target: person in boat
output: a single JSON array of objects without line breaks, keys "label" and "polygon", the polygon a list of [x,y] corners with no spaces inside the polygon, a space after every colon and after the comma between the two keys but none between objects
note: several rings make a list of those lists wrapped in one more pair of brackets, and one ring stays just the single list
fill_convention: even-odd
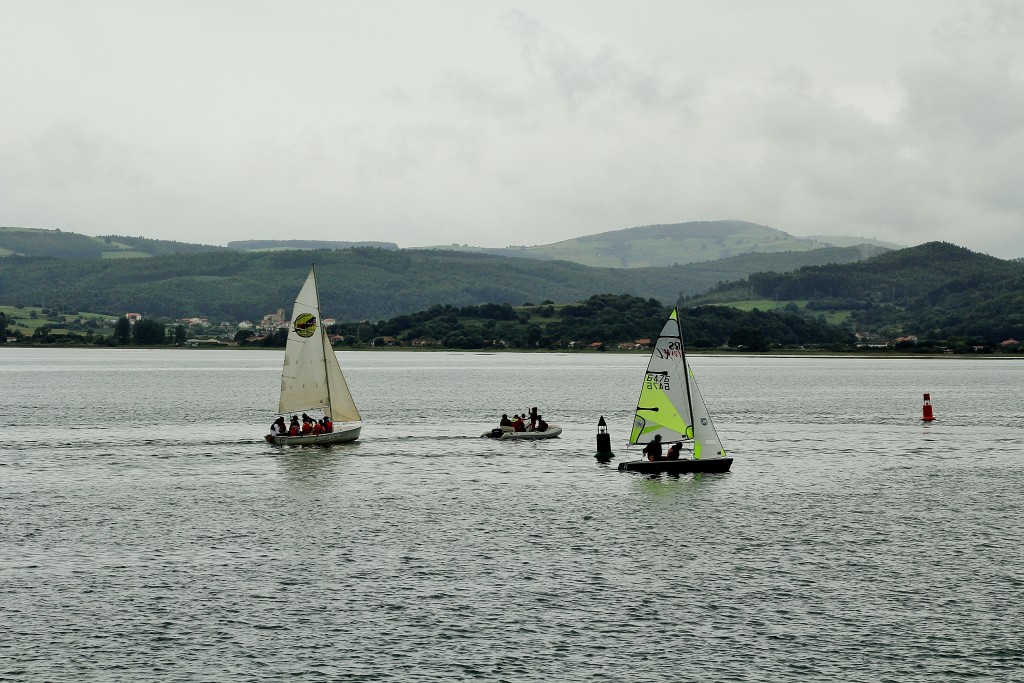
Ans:
[{"label": "person in boat", "polygon": [[667,460],[678,460],[680,456],[682,444],[676,441],[669,449],[667,453]]},{"label": "person in boat", "polygon": [[333,425],[332,421],[330,417],[325,415],[322,419],[321,422],[323,426],[325,433],[333,433]]},{"label": "person in boat", "polygon": [[298,418],[298,416],[294,415],[291,418],[288,433],[289,436],[299,436],[300,432],[300,428]]},{"label": "person in boat", "polygon": [[544,422],[543,416],[537,415],[536,427],[536,431],[543,432],[547,431],[549,425],[545,420]]},{"label": "person in boat", "polygon": [[511,427],[513,426],[511,421],[506,414],[502,414],[501,418],[499,422],[499,427]]},{"label": "person in boat", "polygon": [[303,414],[302,425],[301,431],[303,435],[307,435],[312,434],[314,430],[313,425],[313,421],[307,414]]},{"label": "person in boat", "polygon": [[511,424],[515,432],[524,432],[526,429],[525,422],[520,415],[513,414],[513,418],[511,420]]},{"label": "person in boat", "polygon": [[311,420],[312,426],[312,431],[314,435],[319,435],[325,433],[324,427],[322,421],[316,420]]},{"label": "person in boat", "polygon": [[662,451],[661,436],[660,434],[656,434],[653,441],[649,442],[644,448],[642,452],[650,461],[663,460]]},{"label": "person in boat", "polygon": [[529,414],[530,424],[530,430],[536,430],[538,422],[540,418],[537,407],[532,407]]},{"label": "person in boat", "polygon": [[287,433],[287,429],[283,417],[278,417],[272,424],[270,427],[270,431],[272,435],[278,436],[282,436]]}]

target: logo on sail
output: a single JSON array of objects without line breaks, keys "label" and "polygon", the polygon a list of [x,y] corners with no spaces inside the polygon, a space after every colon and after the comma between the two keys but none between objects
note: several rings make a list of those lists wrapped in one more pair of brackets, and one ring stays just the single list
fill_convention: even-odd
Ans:
[{"label": "logo on sail", "polygon": [[294,329],[297,334],[302,337],[307,338],[313,335],[316,329],[316,317],[309,313],[302,313],[296,317],[293,323]]}]

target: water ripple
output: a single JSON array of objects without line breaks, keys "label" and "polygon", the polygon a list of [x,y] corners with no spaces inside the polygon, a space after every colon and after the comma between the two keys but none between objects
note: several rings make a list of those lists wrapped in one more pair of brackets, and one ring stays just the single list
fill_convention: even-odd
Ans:
[{"label": "water ripple", "polygon": [[[363,439],[329,448],[278,448],[261,442],[265,407],[273,404],[279,354],[157,355],[160,372],[144,372],[147,355],[45,356],[45,366],[62,368],[62,383],[41,396],[28,355],[2,371],[10,389],[1,404],[11,423],[0,459],[0,624],[0,680],[195,681],[249,680],[446,681],[904,681],[1013,680],[1024,666],[1024,646],[1016,631],[1022,620],[1024,439],[1011,414],[1024,412],[1020,397],[1005,389],[1017,366],[900,364],[703,357],[694,361],[737,465],[729,475],[669,477],[636,476],[610,466],[593,461],[596,415],[605,415],[617,443],[628,430],[638,360],[632,357],[428,354],[345,354],[353,391],[366,404]],[[494,416],[528,403],[542,405],[566,431],[548,442],[510,443],[478,438]],[[921,387],[932,389],[941,422],[925,427],[917,420]],[[65,416],[72,430],[27,419],[41,409]],[[510,361],[528,369],[514,387],[503,381]],[[91,424],[105,410],[120,417],[115,423]]]}]

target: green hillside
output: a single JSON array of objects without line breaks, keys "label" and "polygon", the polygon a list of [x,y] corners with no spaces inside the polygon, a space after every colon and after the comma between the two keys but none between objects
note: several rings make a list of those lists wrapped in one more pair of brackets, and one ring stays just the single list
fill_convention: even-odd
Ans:
[{"label": "green hillside", "polygon": [[[887,249],[884,243],[856,238],[829,238],[833,243],[817,239],[797,238],[775,229],[740,221],[713,221],[637,227],[587,236],[548,245],[512,247],[496,249],[458,245],[418,248],[414,250],[439,250],[543,260],[563,260],[599,268],[624,268],[663,267],[720,261],[758,255],[779,257],[760,261],[755,269],[782,272],[798,266],[850,261],[875,255]],[[82,259],[138,258],[212,252],[345,249],[364,247],[398,250],[398,246],[392,242],[315,240],[252,240],[232,241],[225,247],[116,235],[94,237],[58,230],[0,227],[0,257],[13,255]],[[729,275],[741,278],[751,271],[744,266]],[[722,263],[726,272],[742,262]],[[793,255],[802,253],[808,256],[794,259]]]},{"label": "green hillside", "polygon": [[113,235],[93,237],[65,231],[14,227],[0,227],[0,256],[30,256],[75,259],[142,258],[164,255],[187,253],[199,253],[215,251],[227,251],[228,248],[138,237],[117,236]]},{"label": "green hillside", "polygon": [[906,336],[925,338],[977,337],[992,342],[1024,338],[1024,262],[999,259],[944,242],[932,242],[920,246],[887,253],[857,263],[804,267],[790,273],[756,273],[742,280],[725,283],[704,294],[687,300],[690,305],[713,303],[737,304],[752,299],[770,300],[779,306],[802,309],[815,315],[829,315],[853,331],[863,331],[891,338]]},{"label": "green hillside", "polygon": [[897,250],[906,248],[907,245],[884,241],[872,238],[848,236],[818,235],[803,235],[802,239],[812,240],[822,245],[828,245],[838,247],[847,247],[867,244],[875,247],[879,247],[883,250]]},{"label": "green hillside", "polygon": [[357,247],[370,247],[391,250],[399,250],[398,244],[390,242],[360,241],[359,242],[326,240],[243,240],[228,242],[228,248],[243,251],[305,250],[334,249],[347,249]]},{"label": "green hillside", "polygon": [[203,316],[231,320],[255,319],[279,308],[289,308],[312,262],[316,263],[325,315],[342,319],[377,319],[428,308],[437,303],[461,306],[483,303],[519,303],[544,300],[575,301],[603,291],[625,293],[671,301],[684,292],[697,293],[698,280],[674,269],[595,269],[577,264],[513,259],[449,252],[390,251],[377,249],[353,249],[333,251],[225,252],[167,256],[144,259],[88,261],[68,259],[8,257],[0,260],[0,303],[38,305],[44,300],[49,306],[122,313],[128,311],[167,317]]},{"label": "green hillside", "polygon": [[865,244],[866,255],[873,255],[891,248],[877,241],[866,239],[856,241],[852,238],[798,238],[776,229],[743,221],[701,221],[675,224],[643,226],[601,233],[546,245],[530,246],[511,246],[501,249],[454,245],[437,248],[525,258],[566,260],[595,267],[629,268],[642,267],[661,267],[719,260],[753,253],[808,252],[836,246],[851,247]]}]

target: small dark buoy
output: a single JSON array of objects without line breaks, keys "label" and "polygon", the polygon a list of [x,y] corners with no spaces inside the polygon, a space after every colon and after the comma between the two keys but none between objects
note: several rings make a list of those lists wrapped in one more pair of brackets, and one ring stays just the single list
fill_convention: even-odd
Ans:
[{"label": "small dark buoy", "polygon": [[607,462],[615,456],[611,450],[610,441],[610,436],[607,431],[607,427],[604,417],[600,416],[598,423],[598,428],[596,441],[597,445],[597,451],[594,457],[600,462]]},{"label": "small dark buoy", "polygon": [[934,420],[932,406],[930,400],[930,394],[925,392],[924,399],[922,421],[929,422]]}]

